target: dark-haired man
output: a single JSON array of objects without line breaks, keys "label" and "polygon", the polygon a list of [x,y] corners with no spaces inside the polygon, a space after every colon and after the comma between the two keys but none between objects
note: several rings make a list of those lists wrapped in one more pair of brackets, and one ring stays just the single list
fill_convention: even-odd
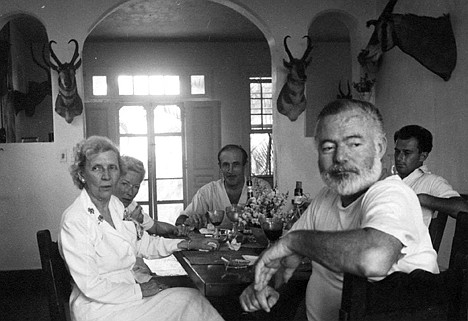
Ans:
[{"label": "dark-haired man", "polygon": [[379,280],[396,271],[409,273],[417,268],[438,274],[437,255],[432,246],[428,230],[423,223],[421,209],[416,194],[395,175],[383,179],[381,157],[385,155],[387,143],[380,113],[376,107],[369,103],[361,101],[340,99],[327,104],[319,115],[316,127],[315,140],[318,153],[318,164],[322,179],[327,184],[313,200],[309,207],[294,225],[291,230],[260,255],[255,268],[255,282],[244,290],[240,298],[241,305],[245,311],[252,312],[262,309],[268,312],[278,302],[279,292],[268,284],[275,273],[278,281],[287,282],[304,257],[311,258],[312,270],[306,293],[307,319],[316,321],[338,320],[343,282],[343,272],[348,272],[375,280]]},{"label": "dark-haired man", "polygon": [[417,125],[408,125],[395,132],[394,137],[395,146],[394,153],[395,169],[404,182],[415,191],[422,207],[424,224],[428,227],[436,211],[448,213],[451,217],[456,217],[457,213],[461,211],[468,211],[468,203],[452,187],[447,180],[440,176],[431,173],[424,163],[432,149],[432,145],[433,137],[429,130]]},{"label": "dark-haired man", "polygon": [[[223,177],[217,181],[213,181],[203,186],[197,191],[192,200],[176,221],[176,225],[184,224],[189,217],[189,225],[199,228],[206,226],[207,222],[205,213],[210,210],[224,210],[233,204],[247,204],[246,169],[248,158],[248,154],[241,146],[229,144],[223,147],[218,153],[218,164]],[[261,179],[253,178],[252,181],[254,188],[272,189],[269,183]],[[219,227],[230,227],[232,224],[226,215]]]}]

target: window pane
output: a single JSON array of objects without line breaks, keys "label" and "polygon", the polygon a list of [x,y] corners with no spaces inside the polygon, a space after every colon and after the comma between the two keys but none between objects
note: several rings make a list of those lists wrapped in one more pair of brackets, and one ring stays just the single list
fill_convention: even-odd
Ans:
[{"label": "window pane", "polygon": [[265,99],[261,102],[263,102],[264,113],[272,113],[272,100],[270,99]]},{"label": "window pane", "polygon": [[156,167],[156,178],[175,178],[182,177],[182,141],[180,136],[165,136],[161,137],[157,136],[155,139]]},{"label": "window pane", "polygon": [[183,209],[183,203],[177,203],[175,204],[158,204],[157,207],[157,216],[158,221],[166,222],[174,225],[177,218],[180,214]]},{"label": "window pane", "polygon": [[93,95],[98,96],[107,95],[107,77],[105,76],[94,76],[92,77],[93,89]]},{"label": "window pane", "polygon": [[150,94],[153,95],[164,95],[164,77],[162,76],[150,76],[149,79],[149,86]]},{"label": "window pane", "polygon": [[263,124],[266,125],[272,125],[273,120],[271,115],[264,115],[263,118]]},{"label": "window pane", "polygon": [[157,201],[183,200],[183,179],[157,179]]},{"label": "window pane", "polygon": [[147,128],[146,111],[143,106],[123,106],[119,111],[119,130],[120,134],[147,134]]},{"label": "window pane", "polygon": [[[143,180],[143,182],[141,183],[139,191],[135,198],[135,201],[140,202],[148,202],[149,200],[149,195],[148,182],[147,180]],[[148,214],[149,214],[149,212],[145,212]],[[146,164],[145,167],[146,169]]]},{"label": "window pane", "polygon": [[148,76],[135,76],[134,79],[134,94],[137,95],[148,95],[149,88],[148,81]]},{"label": "window pane", "polygon": [[121,155],[125,155],[134,157],[142,161],[144,165],[147,173],[148,156],[147,149],[147,137],[120,137],[119,147]]},{"label": "window pane", "polygon": [[253,175],[271,175],[273,172],[273,160],[272,158],[273,154],[272,145],[273,147],[272,141],[269,140],[271,136],[267,133],[255,133],[250,135],[251,143],[251,169]]},{"label": "window pane", "polygon": [[253,110],[257,110],[257,111],[261,110],[261,100],[255,99],[251,99],[251,109],[253,114]]},{"label": "window pane", "polygon": [[118,76],[118,83],[119,91],[119,95],[133,95],[133,77],[131,76]]},{"label": "window pane", "polygon": [[179,76],[164,76],[165,92],[166,95],[179,95],[180,91],[180,89]]},{"label": "window pane", "polygon": [[204,75],[191,75],[191,94],[194,95],[201,94],[205,94],[205,79]]},{"label": "window pane", "polygon": [[271,99],[272,97],[272,84],[270,83],[262,83],[262,88],[263,98],[267,98]]},{"label": "window pane", "polygon": [[180,108],[176,105],[158,105],[154,110],[154,133],[180,133],[182,127],[181,116],[181,112]]},{"label": "window pane", "polygon": [[259,115],[251,115],[251,125],[261,125],[261,117],[263,116]]},{"label": "window pane", "polygon": [[251,83],[250,86],[251,98],[253,94],[260,94],[261,90],[261,86],[260,83]]}]

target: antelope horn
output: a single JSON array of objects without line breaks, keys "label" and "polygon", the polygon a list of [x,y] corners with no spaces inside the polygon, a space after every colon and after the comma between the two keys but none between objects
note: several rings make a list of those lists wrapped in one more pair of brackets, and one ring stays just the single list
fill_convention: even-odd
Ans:
[{"label": "antelope horn", "polygon": [[58,58],[57,57],[52,48],[52,44],[58,44],[53,40],[52,39],[49,43],[49,49],[51,57],[54,59],[57,64],[57,66],[55,66],[51,61],[51,66],[54,70],[58,70],[59,68],[62,64]]},{"label": "antelope horn", "polygon": [[[30,49],[33,62],[37,65],[42,69],[46,71],[47,74],[49,74],[49,69],[47,64],[45,60],[44,61],[44,63],[47,65],[45,66],[36,59],[34,53],[32,43],[30,45]],[[44,49],[43,52],[44,53]],[[44,55],[43,56],[44,59]]]},{"label": "antelope horn", "polygon": [[75,49],[74,54],[70,62],[70,64],[74,64],[76,59],[77,59],[79,55],[78,51],[79,47],[78,43],[75,39],[71,39],[68,43],[70,44],[72,41],[75,45]]},{"label": "antelope horn", "polygon": [[287,39],[291,37],[289,35],[284,38],[284,45],[286,53],[287,53],[290,60],[291,61],[295,60],[294,59],[287,45]]},{"label": "antelope horn", "polygon": [[303,61],[307,59],[307,57],[311,51],[313,47],[311,43],[311,38],[307,35],[302,38],[307,38],[307,48],[303,55],[304,56],[300,59]]},{"label": "antelope horn", "polygon": [[398,0],[390,0],[385,7],[381,15],[382,16],[386,14],[391,14]]},{"label": "antelope horn", "polygon": [[339,82],[339,87],[338,88],[340,96],[340,97],[344,97],[345,96],[341,89],[341,79]]}]

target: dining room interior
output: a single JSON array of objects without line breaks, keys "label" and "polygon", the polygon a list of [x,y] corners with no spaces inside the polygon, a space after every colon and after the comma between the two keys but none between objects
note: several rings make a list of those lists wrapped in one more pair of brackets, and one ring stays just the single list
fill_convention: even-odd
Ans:
[{"label": "dining room interior", "polygon": [[[431,130],[434,136],[434,149],[426,163],[439,175],[444,176],[460,194],[468,194],[468,173],[465,169],[468,147],[465,141],[468,136],[468,112],[465,103],[468,99],[468,4],[462,0],[399,0],[393,12],[435,17],[449,15],[456,46],[456,64],[448,79],[443,79],[407,53],[396,47],[384,53],[379,63],[370,68],[361,65],[357,58],[368,42],[374,29],[366,26],[368,20],[377,19],[389,0],[297,0],[293,2],[278,0],[113,0],[91,1],[52,0],[46,1],[0,0],[0,59],[1,63],[0,142],[0,269],[1,303],[13,304],[13,309],[1,304],[0,313],[12,320],[48,320],[41,280],[41,265],[36,238],[37,230],[49,229],[56,240],[62,213],[80,193],[71,181],[68,169],[72,162],[73,147],[81,140],[92,135],[105,135],[119,145],[122,153],[143,159],[147,165],[147,174],[137,199],[154,218],[173,223],[200,186],[220,177],[216,154],[220,147],[229,144],[239,144],[250,152],[250,174],[267,179],[281,191],[292,195],[296,181],[302,181],[304,191],[312,198],[323,186],[316,164],[317,155],[314,143],[315,118],[322,107],[343,92],[374,103],[382,111],[388,143],[383,166],[390,171],[393,157],[393,132],[407,124],[418,124]],[[284,61],[302,57],[308,46],[307,36],[311,43],[305,86],[306,107],[294,121],[277,110],[277,100],[289,74]],[[74,78],[83,109],[70,122],[56,111],[59,92],[59,73],[52,68],[48,74],[47,62],[58,63],[53,59],[48,59],[51,49],[61,63],[75,62]],[[439,265],[444,270],[448,265],[455,220],[449,217],[439,251]],[[14,104],[14,94],[27,99],[21,104]],[[359,85],[370,85],[365,91],[358,91]]]}]

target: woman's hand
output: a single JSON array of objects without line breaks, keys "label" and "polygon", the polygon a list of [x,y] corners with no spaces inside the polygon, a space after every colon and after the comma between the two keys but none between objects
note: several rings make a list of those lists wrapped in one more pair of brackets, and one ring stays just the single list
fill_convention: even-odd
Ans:
[{"label": "woman's hand", "polygon": [[159,282],[154,278],[153,278],[148,281],[149,282],[139,284],[142,292],[142,296],[145,297],[153,296],[162,291],[169,288],[169,286],[161,283]]},{"label": "woman's hand", "polygon": [[131,218],[141,224],[143,223],[143,219],[142,208],[139,204],[129,215]]},{"label": "woman's hand", "polygon": [[178,244],[178,247],[184,250],[196,250],[213,251],[218,249],[219,247],[219,242],[216,240],[210,238],[200,237],[193,237],[192,239],[183,241]]},{"label": "woman's hand", "polygon": [[177,231],[175,231],[175,236],[179,237],[183,237],[187,236],[192,232],[194,228],[190,226],[182,225],[180,225],[176,227],[177,229]]},{"label": "woman's hand", "polygon": [[197,250],[213,251],[218,249],[219,247],[219,242],[216,240],[210,238],[206,238],[202,237],[204,238],[193,238],[191,243],[190,245],[190,249]]}]

